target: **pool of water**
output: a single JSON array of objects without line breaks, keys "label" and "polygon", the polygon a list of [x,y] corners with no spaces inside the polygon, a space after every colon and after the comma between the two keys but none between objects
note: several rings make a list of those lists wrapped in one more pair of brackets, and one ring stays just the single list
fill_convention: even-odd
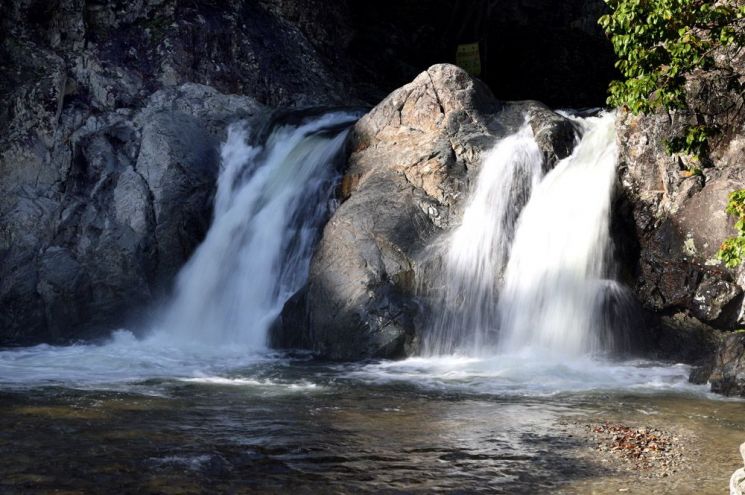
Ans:
[{"label": "pool of water", "polygon": [[[730,474],[741,463],[737,449],[745,439],[745,402],[720,399],[686,382],[687,368],[639,361],[611,363],[589,360],[568,364],[529,356],[423,358],[355,364],[321,363],[302,355],[192,354],[147,346],[122,334],[106,345],[54,348],[46,346],[0,352],[0,493],[44,493],[54,490],[65,493],[359,493],[363,492],[606,493],[723,493]],[[685,462],[669,477],[661,478],[624,470],[600,460],[576,425],[608,421],[662,428],[681,434]]]}]

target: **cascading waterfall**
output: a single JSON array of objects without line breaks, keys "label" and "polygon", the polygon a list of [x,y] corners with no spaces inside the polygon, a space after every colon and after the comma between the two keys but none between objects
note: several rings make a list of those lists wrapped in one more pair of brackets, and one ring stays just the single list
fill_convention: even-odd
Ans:
[{"label": "cascading waterfall", "polygon": [[609,277],[612,273],[610,230],[611,203],[615,181],[617,154],[613,112],[601,116],[573,119],[581,126],[583,136],[572,155],[558,163],[537,187],[520,215],[499,301],[500,349],[507,354],[529,349],[564,357],[574,357],[606,351],[613,348],[613,332],[603,315],[610,303],[623,304],[624,289]]},{"label": "cascading waterfall", "polygon": [[[115,330],[108,341],[98,344],[59,346],[42,345],[24,349],[0,351],[0,383],[11,384],[54,383],[76,383],[82,386],[107,386],[161,377],[224,381],[226,373],[273,360],[266,352],[268,330],[287,300],[306,282],[313,248],[333,205],[333,191],[339,181],[338,165],[350,126],[361,116],[358,112],[334,111],[323,115],[292,113],[276,117],[264,131],[254,133],[244,124],[232,125],[221,151],[222,157],[215,201],[213,222],[204,240],[177,277],[174,294],[147,335],[140,339],[126,329]],[[274,383],[264,379],[247,383]],[[249,135],[259,143],[250,146]]]},{"label": "cascading waterfall", "polygon": [[335,112],[294,125],[281,125],[274,128],[263,146],[247,145],[247,129],[239,124],[231,127],[222,151],[222,163],[215,203],[214,219],[205,239],[178,276],[175,294],[150,340],[161,340],[171,345],[240,346],[254,351],[266,347],[267,331],[289,297],[299,289],[306,280],[313,246],[323,223],[328,216],[333,187],[338,173],[333,165],[345,141],[349,127],[359,116],[345,112]]},{"label": "cascading waterfall", "polygon": [[[610,280],[608,221],[615,160],[612,114],[597,118],[574,119],[585,135],[573,155],[542,178],[542,157],[527,126],[501,141],[486,157],[461,225],[443,242],[442,271],[430,293],[443,312],[424,344],[427,355],[405,360],[363,364],[341,371],[344,376],[367,383],[411,381],[425,387],[512,396],[553,394],[559,392],[637,388],[687,390],[688,369],[635,362],[621,363],[594,359],[590,352],[607,349],[612,319],[623,310],[624,289]],[[312,248],[329,213],[331,193],[338,177],[334,166],[356,114],[338,112],[274,126],[261,145],[247,145],[248,128],[233,127],[224,146],[213,221],[205,240],[179,276],[176,294],[152,332],[141,340],[122,328],[104,343],[66,346],[41,346],[0,351],[0,385],[13,388],[53,384],[146,391],[176,382],[253,387],[279,391],[313,390],[313,381],[277,375],[276,356],[265,352],[267,329],[290,296],[305,282]]]},{"label": "cascading waterfall", "polygon": [[429,355],[449,354],[456,351],[472,354],[484,349],[485,344],[493,344],[498,316],[495,302],[498,294],[499,277],[507,260],[518,214],[542,176],[543,156],[534,139],[531,128],[526,122],[518,132],[503,139],[488,153],[483,163],[471,198],[465,209],[461,224],[447,237],[442,255],[442,265],[437,272],[434,285],[436,293],[434,305],[439,311],[424,342],[424,354]]},{"label": "cascading waterfall", "polygon": [[613,342],[611,325],[604,316],[610,305],[623,305],[625,293],[621,286],[608,277],[612,270],[610,247],[610,210],[615,177],[616,151],[613,113],[606,113],[599,117],[573,118],[583,135],[573,153],[542,178],[542,157],[528,125],[499,142],[484,162],[472,197],[465,210],[462,224],[446,239],[441,272],[436,278],[436,286],[442,285],[432,306],[439,310],[423,345],[425,355],[461,354],[472,355],[514,354],[526,349],[547,351],[564,357],[577,356],[608,350]]}]

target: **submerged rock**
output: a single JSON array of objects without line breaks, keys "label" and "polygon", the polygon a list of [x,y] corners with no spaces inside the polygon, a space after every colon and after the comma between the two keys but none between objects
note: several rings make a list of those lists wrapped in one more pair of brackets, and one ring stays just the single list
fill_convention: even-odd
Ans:
[{"label": "submerged rock", "polygon": [[[436,65],[421,74],[411,83],[395,91],[356,124],[350,144],[352,151],[342,186],[342,203],[326,226],[311,265],[310,276],[304,298],[306,318],[298,318],[297,297],[285,308],[284,319],[292,324],[305,323],[305,328],[283,329],[284,346],[303,341],[320,355],[335,359],[356,359],[368,357],[394,357],[408,354],[416,347],[422,309],[415,293],[424,276],[421,259],[427,247],[459,218],[468,184],[475,176],[483,155],[499,138],[517,130],[527,117],[545,138],[540,143],[547,157],[564,157],[570,150],[575,137],[567,120],[535,102],[504,103],[495,99],[483,84],[453,65]],[[291,338],[298,333],[306,334],[304,338]]]}]

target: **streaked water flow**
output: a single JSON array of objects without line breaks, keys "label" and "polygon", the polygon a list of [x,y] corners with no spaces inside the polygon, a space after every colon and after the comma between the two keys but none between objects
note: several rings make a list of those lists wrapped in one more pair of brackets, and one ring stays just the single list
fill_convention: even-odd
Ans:
[{"label": "streaked water flow", "polygon": [[498,304],[501,351],[511,353],[526,348],[535,348],[569,359],[588,354],[602,353],[613,349],[613,329],[602,315],[608,307],[607,300],[623,290],[612,278],[613,268],[610,250],[610,223],[617,155],[613,112],[600,116],[574,120],[582,129],[582,138],[572,154],[558,163],[536,188],[520,216]]},{"label": "streaked water flow", "polygon": [[44,345],[0,352],[0,382],[16,385],[55,383],[96,386],[129,382],[158,377],[209,376],[252,363],[266,362],[271,357],[267,349],[267,331],[286,302],[306,281],[313,248],[332,205],[333,193],[339,176],[338,163],[350,127],[360,115],[355,112],[337,111],[318,116],[293,115],[278,118],[258,144],[249,143],[250,129],[243,123],[232,126],[224,143],[212,224],[204,240],[178,276],[174,295],[150,330],[139,340],[128,330],[116,330],[106,344],[59,347]]},{"label": "streaked water flow", "polygon": [[[287,299],[299,289],[307,278],[310,257],[321,226],[327,217],[337,172],[333,166],[346,138],[347,130],[337,130],[339,125],[350,125],[358,117],[348,113],[331,113],[298,125],[284,125],[276,127],[262,146],[252,146],[247,143],[247,131],[242,125],[231,127],[222,151],[222,169],[218,184],[213,223],[204,241],[178,276],[175,295],[152,338],[174,345],[242,346],[252,351],[266,348],[267,330],[278,315]],[[337,129],[330,136],[329,129]]]},{"label": "streaked water flow", "polygon": [[424,354],[433,356],[452,353],[456,350],[470,354],[478,353],[494,338],[498,316],[496,303],[501,273],[510,253],[517,216],[542,176],[543,156],[534,139],[530,126],[526,123],[518,132],[500,141],[488,154],[481,167],[474,191],[465,209],[461,224],[449,235],[443,247],[442,265],[435,275],[432,307],[438,308],[429,333],[424,340]]},{"label": "streaked water flow", "polygon": [[[424,355],[435,356],[455,353],[478,357],[523,355],[527,359],[568,361],[581,356],[604,353],[618,348],[625,338],[621,333],[624,307],[628,300],[625,289],[612,279],[614,269],[610,248],[610,210],[615,182],[616,150],[613,112],[596,117],[572,118],[581,137],[573,153],[543,176],[543,157],[528,125],[498,143],[484,161],[461,224],[447,238],[441,247],[442,267],[434,285],[432,305],[435,314],[423,347]],[[606,317],[611,308],[615,311],[613,319]]]}]

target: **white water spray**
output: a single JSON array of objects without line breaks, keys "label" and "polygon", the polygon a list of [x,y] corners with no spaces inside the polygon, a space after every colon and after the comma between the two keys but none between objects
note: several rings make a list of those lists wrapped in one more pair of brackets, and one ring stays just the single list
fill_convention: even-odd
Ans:
[{"label": "white water spray", "polygon": [[541,157],[528,129],[503,139],[486,158],[461,225],[448,236],[442,252],[443,266],[432,302],[437,317],[424,344],[424,356],[401,361],[368,365],[354,374],[371,382],[410,381],[439,390],[450,387],[500,395],[551,395],[568,391],[611,390],[672,390],[705,393],[705,388],[687,384],[688,366],[661,366],[645,361],[615,362],[598,358],[598,354],[621,347],[630,299],[627,289],[611,279],[613,268],[610,235],[610,223],[617,154],[614,127],[614,114],[608,112],[598,117],[572,118],[583,135],[574,152],[541,179]]},{"label": "white water spray", "polygon": [[248,129],[240,125],[232,127],[222,150],[222,161],[215,202],[213,222],[204,241],[178,276],[176,291],[158,324],[146,338],[138,339],[128,330],[116,330],[104,345],[41,346],[0,351],[0,385],[15,386],[61,383],[75,386],[116,387],[155,378],[191,378],[208,381],[217,375],[221,381],[235,369],[256,368],[277,358],[265,352],[268,329],[289,297],[305,283],[313,247],[328,214],[338,173],[334,167],[350,127],[359,115],[346,112],[333,112],[320,117],[309,117],[298,123],[274,126],[264,143],[252,147],[247,142]]},{"label": "white water spray", "polygon": [[300,124],[276,127],[261,148],[246,144],[247,130],[239,126],[232,127],[222,151],[222,166],[215,203],[214,219],[205,239],[178,276],[174,299],[166,310],[159,329],[149,338],[180,346],[238,346],[250,350],[260,350],[266,347],[268,329],[290,296],[306,281],[313,245],[322,224],[328,216],[330,199],[336,173],[332,164],[344,143],[348,127],[358,116],[338,111]]},{"label": "white water spray", "polygon": [[611,331],[605,324],[603,316],[607,300],[621,290],[615,281],[608,279],[611,259],[610,223],[617,154],[613,112],[601,116],[574,120],[582,127],[583,137],[571,155],[557,164],[538,186],[520,215],[499,301],[501,350],[507,354],[529,349],[568,358],[609,350],[612,344]]},{"label": "white water spray", "polygon": [[614,129],[614,114],[608,113],[598,117],[572,118],[583,135],[573,153],[542,178],[542,157],[528,125],[501,141],[488,155],[479,174],[475,191],[465,211],[462,223],[448,238],[442,256],[442,268],[436,280],[433,306],[438,312],[424,343],[424,354],[432,356],[458,353],[473,356],[528,352],[568,359],[609,350],[614,342],[607,311],[626,302],[625,290],[611,279],[610,211],[614,185],[617,154]]},{"label": "white water spray", "polygon": [[456,350],[470,354],[478,353],[489,342],[493,343],[498,319],[496,302],[501,274],[509,254],[517,216],[542,176],[543,156],[534,139],[530,126],[526,123],[518,132],[500,141],[487,155],[482,166],[471,198],[465,209],[461,224],[448,236],[442,259],[442,264],[435,278],[434,289],[437,293],[433,305],[440,310],[424,343],[424,355],[450,354]]}]

